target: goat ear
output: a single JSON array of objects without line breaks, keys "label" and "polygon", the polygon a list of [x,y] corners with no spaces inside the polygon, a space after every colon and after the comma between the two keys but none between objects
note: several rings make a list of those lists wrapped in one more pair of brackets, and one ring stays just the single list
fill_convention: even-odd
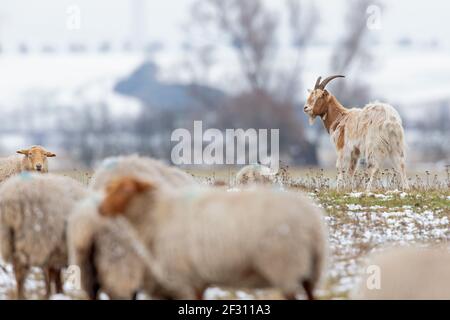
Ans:
[{"label": "goat ear", "polygon": [[21,149],[23,150],[18,150],[17,153],[19,154],[28,155],[29,154],[29,150],[27,149]]},{"label": "goat ear", "polygon": [[56,157],[56,154],[55,154],[51,152],[47,152],[44,154],[48,157]]},{"label": "goat ear", "polygon": [[326,90],[323,91],[323,96],[326,97],[329,95],[329,92]]}]

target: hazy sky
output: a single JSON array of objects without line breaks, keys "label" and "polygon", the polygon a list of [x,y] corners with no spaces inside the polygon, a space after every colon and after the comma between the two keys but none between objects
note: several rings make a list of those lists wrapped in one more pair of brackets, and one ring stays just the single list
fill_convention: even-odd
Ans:
[{"label": "hazy sky", "polygon": [[[98,43],[105,40],[115,43],[122,43],[127,39],[131,40],[132,35],[139,26],[134,18],[143,12],[139,9],[133,14],[133,3],[144,3],[146,21],[145,34],[150,41],[162,41],[169,48],[175,48],[181,44],[183,36],[182,24],[187,18],[187,10],[192,0],[71,0],[41,0],[37,1],[23,0],[0,0],[0,40],[4,46],[15,46],[19,42],[24,41],[32,45],[54,44],[58,45],[76,41],[81,41],[89,45]],[[382,28],[378,33],[378,37],[385,41],[391,41],[406,36],[419,40],[438,39],[441,43],[450,44],[450,22],[448,18],[450,10],[450,1],[440,0],[401,0],[385,1],[381,17]],[[319,0],[315,1],[321,13],[322,22],[320,26],[319,37],[326,40],[333,40],[343,21],[345,10],[349,1],[341,0]],[[66,10],[75,4],[81,11],[81,30],[69,30],[66,25],[69,14]],[[273,9],[281,9],[284,2],[280,0],[265,0]]]}]

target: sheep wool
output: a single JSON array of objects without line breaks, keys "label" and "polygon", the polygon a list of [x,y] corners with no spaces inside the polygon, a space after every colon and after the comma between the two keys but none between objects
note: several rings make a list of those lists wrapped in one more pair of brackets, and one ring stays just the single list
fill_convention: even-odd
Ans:
[{"label": "sheep wool", "polygon": [[[279,288],[288,298],[292,298],[303,289],[309,298],[313,299],[313,292],[320,279],[327,255],[327,238],[321,211],[305,197],[289,192],[275,192],[266,188],[255,188],[237,192],[227,192],[218,188],[204,189],[194,195],[191,188],[188,192],[181,191],[172,193],[160,192],[152,186],[146,191],[142,191],[133,197],[123,215],[135,226],[138,233],[151,252],[161,273],[153,275],[168,294],[168,298],[192,299],[201,297],[204,290],[211,285],[242,288]],[[108,202],[111,198],[107,195],[99,211],[106,216],[118,214]],[[116,190],[110,190],[112,198],[117,196]],[[137,208],[142,208],[139,215]]]},{"label": "sheep wool", "polygon": [[109,181],[125,176],[132,176],[138,178],[157,182],[160,187],[170,189],[174,187],[182,187],[192,185],[196,185],[197,183],[193,177],[185,172],[177,168],[168,166],[157,160],[147,157],[143,157],[136,155],[131,155],[127,156],[123,156],[107,158],[102,162],[93,175],[90,186],[93,190],[101,190]]},{"label": "sheep wool", "polygon": [[96,299],[100,290],[108,295],[110,299],[133,299],[139,290],[143,289],[145,283],[151,283],[146,272],[145,264],[134,250],[132,244],[125,234],[123,226],[116,221],[109,221],[98,214],[97,207],[100,196],[93,195],[82,201],[76,206],[69,219],[67,231],[69,258],[69,264],[79,266],[81,278],[81,289],[91,299]]},{"label": "sheep wool", "polygon": [[67,217],[75,203],[86,195],[87,189],[81,184],[72,178],[50,174],[43,175],[34,173],[24,172],[7,180],[0,185],[0,232],[1,254],[4,261],[12,263],[17,283],[18,298],[25,298],[23,285],[28,269],[33,266],[42,267],[46,278],[47,294],[50,295],[50,282],[55,282],[58,291],[62,291],[60,270],[67,265],[67,251],[65,241],[65,226]]},{"label": "sheep wool", "polygon": [[276,174],[272,172],[270,168],[259,164],[253,164],[244,167],[237,173],[236,178],[236,185],[259,184],[271,184],[276,182]]},{"label": "sheep wool", "polygon": [[427,300],[429,299],[450,300],[450,254],[446,248],[438,248],[430,249],[409,247],[411,248],[392,248],[384,252],[373,255],[365,269],[365,273],[361,282],[360,286],[354,294],[354,298],[368,300]]}]

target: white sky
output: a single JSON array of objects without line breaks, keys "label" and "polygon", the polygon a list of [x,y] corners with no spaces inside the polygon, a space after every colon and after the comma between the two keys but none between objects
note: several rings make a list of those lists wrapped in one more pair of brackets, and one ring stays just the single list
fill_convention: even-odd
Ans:
[{"label": "white sky", "polygon": [[[0,41],[5,46],[16,46],[18,42],[26,42],[32,45],[54,44],[61,45],[76,41],[94,45],[105,40],[120,44],[131,37],[133,31],[132,2],[145,2],[146,28],[145,34],[150,41],[162,41],[168,49],[178,48],[183,39],[182,24],[187,19],[187,9],[192,0],[52,0],[31,1],[27,0],[0,0]],[[418,0],[384,0],[384,8],[382,12],[382,28],[378,33],[378,37],[385,41],[392,41],[404,36],[408,36],[419,41],[425,40],[438,39],[444,44],[450,44],[450,19],[448,19],[450,10],[450,2],[443,0],[430,0],[426,1]],[[348,1],[342,0],[315,0],[321,13],[320,38],[329,41],[334,39],[340,28]],[[71,31],[67,29],[66,22],[68,15],[66,11],[70,5],[77,5],[81,10],[81,30]],[[280,9],[285,1],[282,0],[266,0],[271,7]]]}]

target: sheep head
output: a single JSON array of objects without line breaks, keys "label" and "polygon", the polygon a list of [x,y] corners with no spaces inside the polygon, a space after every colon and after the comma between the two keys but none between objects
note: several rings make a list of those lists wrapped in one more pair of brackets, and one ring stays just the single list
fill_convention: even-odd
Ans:
[{"label": "sheep head", "polygon": [[31,148],[27,149],[18,150],[17,153],[25,155],[22,161],[22,165],[25,170],[29,171],[48,172],[47,158],[56,156],[55,154],[46,150],[40,146],[32,146]]},{"label": "sheep head", "polygon": [[154,185],[151,184],[132,177],[123,177],[111,181],[106,187],[106,192],[105,197],[99,208],[100,214],[104,216],[113,217],[123,214],[132,200],[137,196],[145,192],[155,189]]},{"label": "sheep head", "polygon": [[314,89],[310,91],[308,98],[304,107],[304,111],[309,117],[309,121],[312,126],[316,117],[318,116],[323,118],[327,113],[328,105],[328,101],[330,96],[329,92],[325,89],[326,85],[331,81],[336,78],[345,78],[341,75],[335,75],[329,77],[325,79],[321,82],[321,76],[317,80]]}]

